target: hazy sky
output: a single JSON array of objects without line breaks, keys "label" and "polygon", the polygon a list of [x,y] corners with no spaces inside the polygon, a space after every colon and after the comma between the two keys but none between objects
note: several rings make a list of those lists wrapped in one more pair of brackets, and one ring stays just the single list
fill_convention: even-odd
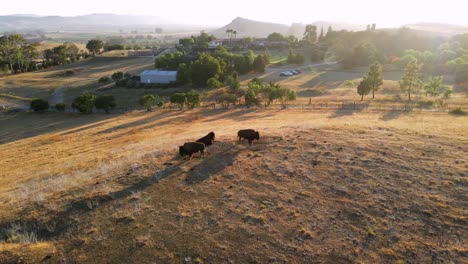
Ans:
[{"label": "hazy sky", "polygon": [[135,14],[160,16],[178,22],[208,25],[223,25],[228,23],[237,16],[258,20],[288,24],[295,22],[301,22],[305,23],[322,20],[366,24],[375,22],[379,27],[394,26],[418,22],[435,22],[468,25],[468,16],[466,12],[468,4],[465,0],[372,0],[323,0],[319,1],[309,0],[232,0],[228,1],[220,0],[136,0],[127,1],[81,0],[76,2],[64,0],[24,0],[19,2],[11,1],[2,1],[0,9],[0,15],[15,14],[59,15],[68,16],[98,13]]}]

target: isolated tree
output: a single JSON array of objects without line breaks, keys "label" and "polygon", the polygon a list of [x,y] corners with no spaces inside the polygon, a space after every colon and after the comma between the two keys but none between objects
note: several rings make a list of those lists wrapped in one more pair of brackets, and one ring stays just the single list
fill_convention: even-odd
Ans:
[{"label": "isolated tree", "polygon": [[109,113],[110,110],[116,107],[116,104],[114,96],[110,95],[101,95],[96,98],[95,105],[97,109],[101,109],[105,111],[107,113]]},{"label": "isolated tree", "polygon": [[98,39],[91,39],[93,40],[89,40],[86,46],[86,47],[93,55],[94,57],[104,46],[104,42]]},{"label": "isolated tree", "polygon": [[375,93],[383,83],[382,68],[382,67],[379,63],[375,63],[371,65],[370,64],[369,71],[367,77],[367,79],[372,90],[372,97],[374,100],[375,96]]},{"label": "isolated tree", "polygon": [[236,39],[237,35],[237,31],[235,30],[233,30],[232,33],[234,35],[234,39]]},{"label": "isolated tree", "polygon": [[258,55],[254,61],[253,64],[253,68],[255,72],[261,73],[265,72],[265,70],[266,64],[262,55]]},{"label": "isolated tree", "polygon": [[185,93],[174,93],[170,98],[170,102],[177,105],[178,106],[180,110],[182,110],[184,106],[186,101],[186,97]]},{"label": "isolated tree", "polygon": [[427,97],[428,95],[434,97],[435,97],[439,95],[440,93],[440,91],[443,86],[443,78],[442,76],[434,77],[430,76],[428,80],[424,85],[423,87]]},{"label": "isolated tree", "polygon": [[88,114],[91,113],[95,105],[96,97],[94,94],[90,93],[84,93],[82,94],[76,98],[74,100],[72,104],[72,108],[76,109],[82,113]]},{"label": "isolated tree", "polygon": [[376,30],[376,25],[374,22],[371,27],[372,32],[373,31]]},{"label": "isolated tree", "polygon": [[408,95],[408,100],[411,101],[411,94],[416,90],[420,88],[422,82],[420,78],[422,64],[418,63],[415,59],[406,66],[403,78],[400,82],[400,87],[402,91],[407,93]]},{"label": "isolated tree", "polygon": [[145,107],[148,112],[151,111],[154,106],[158,106],[161,105],[162,107],[162,103],[158,95],[150,94],[145,94],[147,95],[143,95],[139,100],[139,104],[144,107]]},{"label": "isolated tree", "polygon": [[47,100],[41,99],[33,99],[31,102],[30,106],[31,108],[35,112],[43,112],[49,109],[49,104]]},{"label": "isolated tree", "polygon": [[361,101],[363,101],[364,96],[369,94],[372,89],[372,86],[367,76],[364,76],[362,80],[359,84],[357,88],[357,92],[360,96],[361,94]]}]

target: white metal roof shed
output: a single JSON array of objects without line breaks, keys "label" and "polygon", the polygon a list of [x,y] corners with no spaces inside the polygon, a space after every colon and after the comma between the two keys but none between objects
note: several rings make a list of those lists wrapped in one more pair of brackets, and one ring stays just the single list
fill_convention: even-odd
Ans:
[{"label": "white metal roof shed", "polygon": [[152,84],[150,83],[159,84],[166,84],[177,81],[177,71],[171,71],[151,70],[144,70],[140,75],[140,79],[141,83],[145,83]]}]

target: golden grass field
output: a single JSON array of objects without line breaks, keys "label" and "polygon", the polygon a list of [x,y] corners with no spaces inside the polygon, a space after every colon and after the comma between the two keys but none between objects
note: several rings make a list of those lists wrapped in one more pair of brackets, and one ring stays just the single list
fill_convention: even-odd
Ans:
[{"label": "golden grass field", "polygon": [[[60,113],[0,115],[0,239],[14,232],[17,239],[0,243],[0,263],[241,263],[463,263],[467,261],[467,224],[468,118],[452,116],[446,113],[404,112],[281,110],[212,110],[133,112],[122,115],[84,115]],[[217,142],[209,148],[210,155],[185,161],[178,157],[177,147],[184,142],[197,139],[211,131],[216,132]],[[236,131],[242,127],[260,130],[261,138],[250,147],[236,141]],[[19,243],[28,235],[36,234],[38,243]]]}]

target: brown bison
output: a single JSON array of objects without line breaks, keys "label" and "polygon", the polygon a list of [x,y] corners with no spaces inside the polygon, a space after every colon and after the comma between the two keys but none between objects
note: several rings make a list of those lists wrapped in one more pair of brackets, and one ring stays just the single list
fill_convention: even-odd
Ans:
[{"label": "brown bison", "polygon": [[196,142],[204,143],[206,145],[204,146],[209,146],[213,144],[213,142],[215,139],[215,133],[213,132],[208,133],[206,136],[205,136],[197,140]]},{"label": "brown bison", "polygon": [[247,139],[249,143],[249,146],[252,145],[252,141],[254,140],[258,140],[260,139],[259,132],[256,131],[252,129],[245,129],[243,130],[239,130],[238,133],[239,141],[240,143],[241,139]]},{"label": "brown bison", "polygon": [[182,156],[189,156],[189,159],[191,159],[193,154],[199,152],[200,152],[202,157],[204,156],[205,144],[198,142],[188,142],[183,145],[184,146],[179,146],[179,154]]}]

